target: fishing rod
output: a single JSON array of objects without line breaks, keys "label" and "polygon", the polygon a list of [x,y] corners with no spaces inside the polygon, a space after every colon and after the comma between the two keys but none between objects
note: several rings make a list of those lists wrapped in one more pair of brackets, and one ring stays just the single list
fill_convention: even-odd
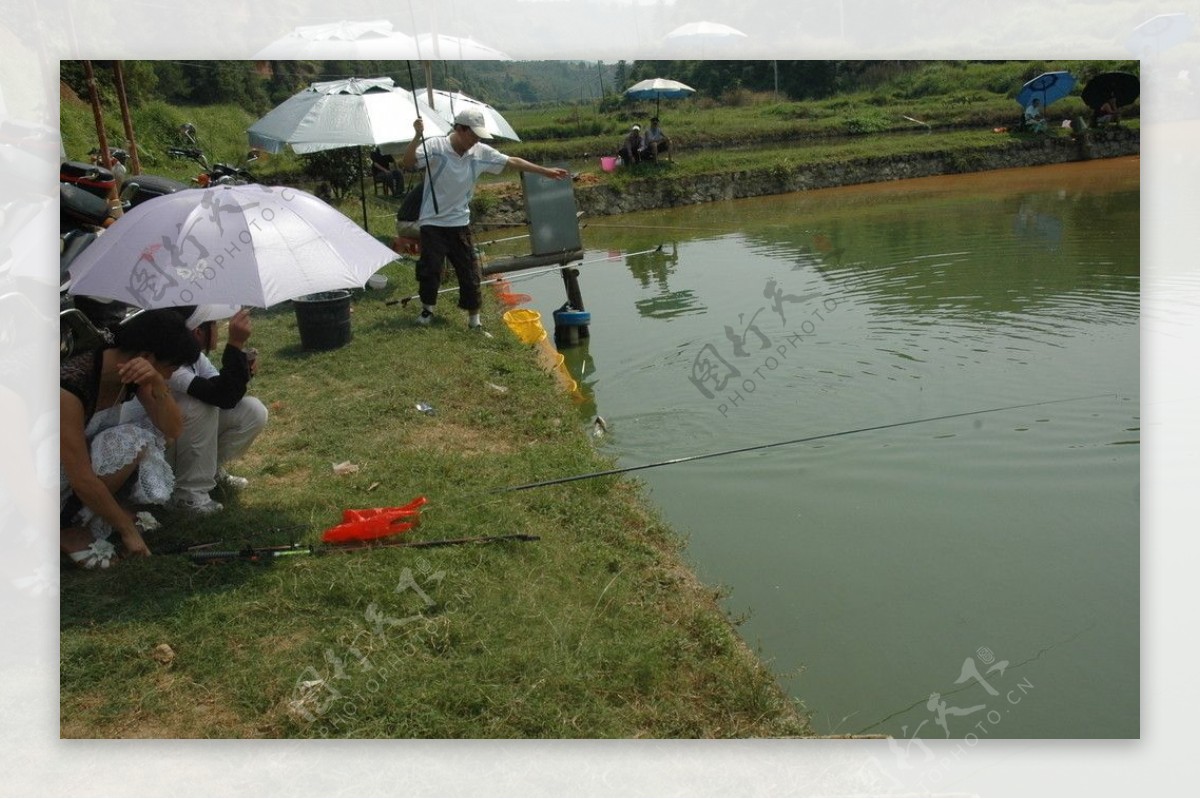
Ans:
[{"label": "fishing rod", "polygon": [[506,242],[529,238],[531,234],[527,233],[518,235],[484,241],[477,244],[478,247],[482,247],[504,242]]},{"label": "fishing rod", "polygon": [[[577,264],[562,264],[546,268],[521,273],[510,278],[503,275],[481,281],[479,285],[489,285],[507,281],[511,282],[567,268],[576,268],[591,264],[614,260],[619,257],[628,257],[658,252],[662,251],[663,244],[655,248],[633,253],[623,253],[617,256],[608,256],[581,262]],[[397,305],[406,306],[410,301],[421,298],[418,293],[397,299],[387,300],[384,305]],[[439,295],[445,293],[458,290],[459,286],[451,286],[437,291]]]},{"label": "fishing rod", "polygon": [[1112,394],[1102,394],[1089,396],[1052,400],[961,412],[926,418],[864,427],[764,444],[755,445],[671,459],[634,466],[617,468],[524,484],[495,490],[491,493],[506,493],[556,485],[582,480],[615,475],[724,456],[829,439],[856,434],[897,428],[901,427],[991,413],[1107,397]]},{"label": "fishing rod", "polygon": [[[532,233],[522,233],[521,235],[511,236],[506,236],[502,239],[490,239],[483,241],[476,242],[475,247],[486,247],[495,244],[499,244],[503,241],[517,241],[521,239],[528,239]],[[580,231],[588,227],[589,222],[584,222],[580,227]],[[579,211],[575,218],[583,216],[583,211]]]},{"label": "fishing rod", "polygon": [[421,541],[375,542],[352,545],[326,545],[294,544],[266,547],[254,547],[249,545],[239,550],[207,550],[196,546],[181,553],[194,563],[200,565],[240,561],[269,564],[280,558],[299,556],[320,556],[330,554],[342,554],[387,548],[433,548],[471,544],[485,544],[510,541],[523,542],[540,540],[539,536],[527,534],[507,534]]},{"label": "fishing rod", "polygon": [[[424,135],[422,130],[421,137],[421,144],[424,156],[426,175],[428,182],[431,198],[435,213],[439,213],[439,209],[433,179],[431,166],[429,159],[427,147]],[[414,103],[414,107],[420,119],[420,114],[415,87],[415,83],[411,67],[411,61],[406,61],[407,68],[410,81],[410,87]]]}]

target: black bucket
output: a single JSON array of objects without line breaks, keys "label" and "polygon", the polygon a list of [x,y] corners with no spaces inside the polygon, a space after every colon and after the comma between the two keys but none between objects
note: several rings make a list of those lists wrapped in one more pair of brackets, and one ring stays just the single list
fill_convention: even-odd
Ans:
[{"label": "black bucket", "polygon": [[293,303],[298,324],[302,348],[306,350],[325,350],[338,348],[348,343],[352,337],[350,313],[351,293],[345,289],[308,295],[296,298]]}]

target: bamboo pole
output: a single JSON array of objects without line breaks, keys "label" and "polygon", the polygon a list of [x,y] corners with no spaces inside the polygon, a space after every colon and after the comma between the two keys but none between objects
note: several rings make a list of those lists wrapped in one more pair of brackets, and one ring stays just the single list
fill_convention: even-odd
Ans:
[{"label": "bamboo pole", "polygon": [[141,173],[140,162],[125,89],[122,61],[118,60],[113,62],[114,79],[130,158],[130,175],[137,175]]},{"label": "bamboo pole", "polygon": [[107,137],[105,132],[102,112],[91,60],[85,60],[83,63],[93,112],[100,152],[100,165],[107,169],[111,169],[111,158],[108,147]]}]

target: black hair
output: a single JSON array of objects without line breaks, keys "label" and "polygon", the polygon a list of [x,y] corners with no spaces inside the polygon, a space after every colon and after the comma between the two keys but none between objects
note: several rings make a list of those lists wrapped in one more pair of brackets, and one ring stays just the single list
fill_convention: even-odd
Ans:
[{"label": "black hair", "polygon": [[194,363],[200,356],[200,346],[187,328],[177,309],[164,309],[144,311],[133,316],[118,326],[114,333],[114,343],[118,349],[131,353],[150,352],[158,361],[177,366]]}]

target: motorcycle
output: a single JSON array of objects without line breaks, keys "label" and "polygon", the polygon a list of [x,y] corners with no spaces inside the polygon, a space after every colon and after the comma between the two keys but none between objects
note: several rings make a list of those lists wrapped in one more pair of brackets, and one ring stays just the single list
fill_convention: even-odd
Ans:
[{"label": "motorcycle", "polygon": [[256,149],[251,149],[240,164],[229,164],[221,162],[210,163],[202,148],[198,145],[195,127],[188,122],[180,127],[180,133],[187,142],[185,146],[167,147],[167,154],[175,159],[185,158],[198,164],[203,171],[191,180],[201,188],[216,185],[242,185],[258,182],[245,166],[259,159],[261,152]]}]

